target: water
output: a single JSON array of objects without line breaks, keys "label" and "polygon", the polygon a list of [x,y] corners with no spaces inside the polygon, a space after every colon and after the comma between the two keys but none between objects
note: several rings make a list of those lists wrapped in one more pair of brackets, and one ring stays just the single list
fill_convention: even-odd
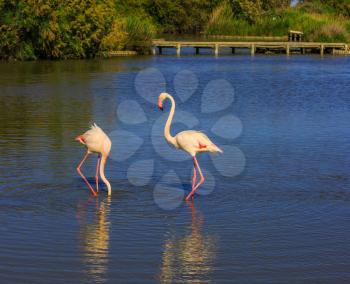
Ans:
[{"label": "water", "polygon": [[[350,283],[350,194],[349,190],[350,176],[350,99],[349,94],[350,58],[342,57],[275,56],[183,57],[164,56],[83,61],[0,63],[1,108],[0,117],[0,269],[1,283],[221,283]],[[146,94],[149,87],[144,80],[139,87],[135,82],[144,69],[160,73],[165,82],[158,78],[162,88],[174,94],[176,90],[175,78],[179,71],[187,70],[198,79],[198,86],[184,103],[176,95],[178,115],[181,111],[194,114],[186,123],[193,119],[197,129],[202,129],[219,145],[228,149],[221,157],[212,159],[207,153],[198,158],[200,165],[206,169],[208,182],[216,181],[213,190],[197,195],[194,204],[182,202],[180,198],[190,186],[191,162],[182,158],[176,151],[170,151],[167,158],[158,153],[154,145],[161,141],[159,118],[167,114],[168,104],[164,115],[137,92],[144,88]],[[94,199],[74,169],[86,151],[73,138],[82,133],[95,121],[112,136],[114,156],[107,162],[106,175],[112,184],[113,194],[109,199],[104,192]],[[234,87],[234,102],[226,108],[214,113],[202,113],[201,108],[203,94],[212,80],[225,80]],[[219,118],[232,113],[243,125],[231,140],[212,134],[211,128]],[[126,100],[131,100],[144,111],[145,116],[141,123],[127,124],[118,117],[118,106]],[[168,204],[158,196],[155,188],[160,185],[171,187],[176,196]],[[136,139],[117,140],[120,129],[139,137],[140,147],[130,150]],[[93,184],[96,157],[92,157],[82,170]],[[214,91],[211,103],[219,107],[224,102]],[[234,160],[231,149],[238,149],[245,160]],[[183,123],[175,123],[173,133],[187,128]],[[117,160],[125,148],[132,156]],[[134,168],[141,179],[133,179],[130,167]],[[151,166],[137,167],[141,160]],[[241,167],[233,177],[229,176],[237,167]]]}]

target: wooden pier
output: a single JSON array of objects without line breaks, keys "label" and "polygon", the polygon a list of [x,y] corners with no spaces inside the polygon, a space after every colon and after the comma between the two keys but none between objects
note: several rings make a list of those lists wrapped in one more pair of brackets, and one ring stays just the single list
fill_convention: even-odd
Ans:
[{"label": "wooden pier", "polygon": [[297,53],[304,54],[308,52],[318,52],[322,57],[325,53],[336,54],[340,54],[339,51],[344,51],[344,54],[349,54],[349,46],[345,43],[331,43],[309,42],[233,42],[213,42],[197,41],[199,42],[191,41],[176,41],[154,40],[152,44],[152,54],[154,55],[163,53],[163,49],[169,48],[176,49],[176,54],[181,56],[181,49],[185,47],[193,47],[195,54],[200,54],[200,49],[211,49],[214,55],[218,57],[221,48],[230,48],[233,55],[237,49],[249,49],[251,55],[255,55],[255,53],[263,51],[268,51],[283,52],[289,56],[292,52]]}]

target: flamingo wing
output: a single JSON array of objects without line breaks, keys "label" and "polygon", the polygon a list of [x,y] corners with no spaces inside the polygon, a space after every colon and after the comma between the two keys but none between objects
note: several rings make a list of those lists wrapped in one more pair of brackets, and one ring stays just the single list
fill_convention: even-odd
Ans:
[{"label": "flamingo wing", "polygon": [[222,153],[222,150],[215,145],[209,138],[207,135],[202,132],[193,130],[186,130],[188,131],[183,131],[177,134],[176,136],[176,140],[179,147],[180,148],[193,156],[197,153],[200,152],[209,152],[218,153],[218,152]]},{"label": "flamingo wing", "polygon": [[[111,143],[108,137],[100,127],[99,127],[95,124],[93,124],[89,130],[85,132],[82,136],[85,144],[91,153],[92,152],[99,153],[103,152],[104,147],[106,143],[107,140],[108,144],[112,144]],[[106,152],[109,152],[108,148]],[[109,149],[110,149],[110,145],[109,145]]]}]

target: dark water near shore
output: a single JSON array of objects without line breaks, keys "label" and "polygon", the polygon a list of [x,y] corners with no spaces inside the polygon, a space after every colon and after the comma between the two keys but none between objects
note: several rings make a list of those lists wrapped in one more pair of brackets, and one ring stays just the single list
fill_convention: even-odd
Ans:
[{"label": "dark water near shore", "polygon": [[[0,63],[0,283],[272,283],[350,283],[350,58],[346,57],[277,56],[179,57],[166,56],[83,61]],[[221,156],[214,158],[207,154],[198,157],[199,162],[207,171],[207,182],[215,180],[213,190],[197,195],[194,204],[175,201],[190,186],[191,160],[177,160],[177,151],[170,151],[166,157],[158,153],[157,141],[164,138],[157,134],[159,119],[163,114],[144,95],[162,88],[173,94],[184,84],[198,81],[198,86],[185,101],[176,95],[178,114],[181,110],[195,115],[195,128],[203,130],[219,145],[228,150]],[[107,162],[106,175],[112,184],[113,194],[109,199],[103,191],[98,198],[93,198],[75,170],[85,151],[73,138],[88,128],[93,121],[99,124],[112,138],[114,155]],[[227,124],[219,136],[210,131],[220,118],[232,114],[241,122],[241,132],[225,137],[238,124]],[[207,87],[213,79],[227,82],[234,88],[234,102],[224,102],[223,94]],[[156,194],[158,185],[170,186],[179,194],[170,205]],[[124,111],[120,105],[127,100],[132,101],[145,115],[141,117],[127,110],[125,119],[119,115]],[[147,68],[164,77],[157,86],[149,86],[147,76],[141,74]],[[93,183],[96,157],[92,157],[82,170]],[[188,127],[178,122],[173,128],[174,133]],[[128,132],[131,137],[119,140],[119,130]],[[197,78],[176,76],[184,70]],[[236,159],[234,148],[244,155],[244,160]],[[205,112],[203,107],[210,106],[218,111]],[[146,166],[138,166],[140,161],[147,161]],[[135,172],[141,179],[132,179]],[[125,153],[123,160],[117,155]],[[213,96],[205,97],[206,91]]]}]

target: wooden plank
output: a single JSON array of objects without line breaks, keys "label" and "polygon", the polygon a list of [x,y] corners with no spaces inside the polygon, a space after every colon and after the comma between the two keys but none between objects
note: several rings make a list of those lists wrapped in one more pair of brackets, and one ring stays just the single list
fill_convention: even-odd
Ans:
[{"label": "wooden plank", "polygon": [[216,44],[215,47],[214,52],[215,56],[218,56],[219,54],[219,44]]},{"label": "wooden plank", "polygon": [[255,54],[256,48],[255,44],[252,44],[251,47],[251,55],[254,56]]},{"label": "wooden plank", "polygon": [[[170,47],[176,47],[179,43],[183,46],[196,46],[200,47],[204,46],[211,47],[215,47],[216,44],[219,44],[221,46],[250,46],[251,44],[260,45],[265,45],[269,46],[272,45],[276,45],[285,46],[285,42],[263,42],[259,41],[253,42],[209,42],[202,41],[204,42],[199,41],[195,42],[185,41],[155,41],[157,40],[153,41],[153,45],[159,46]],[[344,43],[334,43],[312,42],[290,42],[290,46],[303,47],[303,46],[310,47],[319,47],[321,43],[322,44],[326,47],[343,47],[347,45]]]},{"label": "wooden plank", "polygon": [[205,37],[209,39],[228,40],[237,40],[256,41],[287,41],[289,37],[285,36],[239,36],[221,35],[209,35]]},{"label": "wooden plank", "polygon": [[325,49],[332,50],[341,50],[348,51],[348,46],[344,43],[334,43],[312,42],[288,42],[288,43],[280,41],[272,42],[257,41],[255,42],[238,42],[208,41],[176,41],[154,40],[152,46],[152,53],[155,54],[156,47],[162,55],[162,48],[176,48],[176,54],[180,55],[182,47],[191,47],[196,49],[196,54],[199,54],[199,50],[202,48],[213,49],[215,55],[219,55],[219,49],[224,47],[233,49],[238,48],[247,48],[251,50],[251,54],[254,55],[256,51],[256,48],[269,49],[275,49],[286,50],[286,53],[289,54],[291,49],[298,49],[302,51],[302,53],[306,49],[319,49],[322,56],[324,53]]}]

